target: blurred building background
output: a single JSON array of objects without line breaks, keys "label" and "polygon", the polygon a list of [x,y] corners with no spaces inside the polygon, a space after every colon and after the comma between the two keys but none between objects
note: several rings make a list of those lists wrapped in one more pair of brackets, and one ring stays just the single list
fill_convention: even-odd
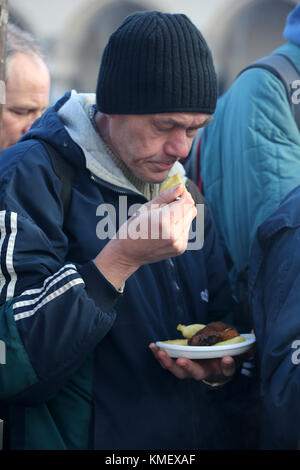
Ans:
[{"label": "blurred building background", "polygon": [[174,13],[186,13],[203,33],[212,50],[218,75],[220,93],[225,91],[242,68],[252,61],[269,53],[284,42],[282,32],[287,14],[291,11],[298,2],[290,0],[86,0],[9,0],[10,20],[29,30],[38,37],[46,55],[52,78],[51,102],[53,102],[68,90],[75,89],[82,92],[94,91],[101,54],[109,36],[125,17],[132,12],[153,9]]}]

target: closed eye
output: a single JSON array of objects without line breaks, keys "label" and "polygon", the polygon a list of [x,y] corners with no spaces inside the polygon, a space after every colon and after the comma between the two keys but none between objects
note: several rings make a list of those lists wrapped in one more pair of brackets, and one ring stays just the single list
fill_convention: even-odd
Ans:
[{"label": "closed eye", "polygon": [[30,111],[25,109],[21,109],[13,108],[9,110],[15,114],[20,115],[25,115],[29,113]]}]

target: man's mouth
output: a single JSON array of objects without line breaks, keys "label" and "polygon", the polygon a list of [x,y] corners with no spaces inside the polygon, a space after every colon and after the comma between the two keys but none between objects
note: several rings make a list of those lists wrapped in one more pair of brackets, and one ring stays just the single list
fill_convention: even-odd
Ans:
[{"label": "man's mouth", "polygon": [[152,162],[152,164],[161,169],[164,170],[170,169],[174,164],[177,161],[175,160],[171,160],[167,161],[162,161]]}]

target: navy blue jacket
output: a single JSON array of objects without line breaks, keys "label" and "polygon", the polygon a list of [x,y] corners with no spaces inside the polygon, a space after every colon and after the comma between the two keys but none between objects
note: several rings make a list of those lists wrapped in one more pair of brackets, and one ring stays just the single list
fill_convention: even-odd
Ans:
[{"label": "navy blue jacket", "polygon": [[253,313],[254,323],[259,355],[261,386],[263,405],[262,436],[262,449],[299,449],[300,441],[300,412],[299,408],[300,390],[300,317],[299,313],[300,295],[300,189],[298,185],[284,200],[279,207],[259,228],[253,244],[250,260],[249,282],[251,309]]},{"label": "navy blue jacket", "polygon": [[[101,218],[97,209],[104,202],[118,207],[120,195],[126,195],[128,205],[147,202],[144,196],[132,190],[113,186],[87,168],[85,152],[71,137],[57,112],[72,98],[67,93],[57,104],[46,112],[18,144],[2,152],[0,162],[0,224],[1,228],[0,257],[0,300],[2,305],[0,319],[0,338],[6,345],[6,365],[0,365],[0,397],[10,406],[11,448],[34,449],[202,449],[232,447],[231,432],[224,433],[224,408],[216,406],[214,392],[208,391],[204,384],[191,380],[179,380],[159,366],[148,347],[150,342],[178,337],[177,324],[203,323],[222,318],[230,309],[231,299],[224,261],[216,237],[213,223],[207,210],[205,221],[205,240],[203,250],[187,251],[181,256],[142,267],[126,281],[124,292],[120,293],[102,276],[92,261],[108,240],[99,239],[96,227]],[[52,144],[75,169],[70,206],[65,217],[60,196],[61,182],[54,172],[48,153],[37,138],[41,138]]]}]

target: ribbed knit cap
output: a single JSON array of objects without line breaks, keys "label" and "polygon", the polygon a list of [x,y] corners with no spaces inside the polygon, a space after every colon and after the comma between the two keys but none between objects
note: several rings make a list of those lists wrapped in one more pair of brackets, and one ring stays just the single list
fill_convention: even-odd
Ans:
[{"label": "ribbed knit cap", "polygon": [[212,114],[215,109],[217,98],[217,81],[211,53],[204,38],[196,26],[184,14],[169,14],[156,11],[136,12],[127,17],[115,32],[111,35],[104,51],[99,72],[96,93],[98,110],[107,114],[145,114],[171,112],[191,112]]}]

